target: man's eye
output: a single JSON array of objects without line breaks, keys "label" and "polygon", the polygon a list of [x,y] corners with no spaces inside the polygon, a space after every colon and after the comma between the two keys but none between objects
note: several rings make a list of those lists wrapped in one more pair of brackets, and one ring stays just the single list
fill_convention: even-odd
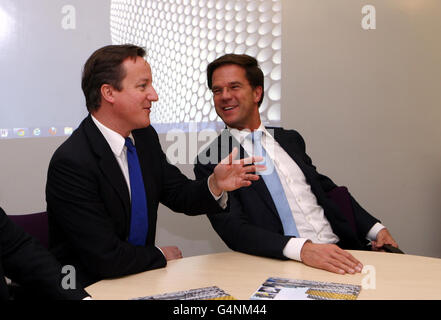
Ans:
[{"label": "man's eye", "polygon": [[216,89],[212,90],[212,91],[214,95],[218,95],[222,92],[221,91],[220,89]]}]

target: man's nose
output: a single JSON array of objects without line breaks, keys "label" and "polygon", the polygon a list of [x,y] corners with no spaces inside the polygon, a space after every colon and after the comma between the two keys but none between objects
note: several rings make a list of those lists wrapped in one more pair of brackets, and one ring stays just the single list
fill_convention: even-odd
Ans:
[{"label": "man's nose", "polygon": [[149,92],[148,99],[153,102],[155,102],[159,100],[158,94],[157,94],[156,90],[152,87],[151,91]]},{"label": "man's nose", "polygon": [[231,93],[229,88],[227,87],[226,87],[222,89],[221,96],[222,99],[227,99],[231,98]]}]

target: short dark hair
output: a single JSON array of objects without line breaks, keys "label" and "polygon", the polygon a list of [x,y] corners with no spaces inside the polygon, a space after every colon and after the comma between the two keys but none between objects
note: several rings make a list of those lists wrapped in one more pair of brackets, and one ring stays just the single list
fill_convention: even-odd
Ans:
[{"label": "short dark hair", "polygon": [[239,55],[237,54],[227,54],[218,58],[209,64],[207,68],[207,74],[208,86],[211,91],[212,87],[212,77],[215,70],[220,67],[226,65],[237,65],[245,69],[246,73],[246,77],[250,84],[253,89],[257,87],[262,87],[262,95],[260,100],[258,104],[260,106],[262,104],[264,96],[264,75],[256,59],[248,55],[244,54]]},{"label": "short dark hair", "polygon": [[98,110],[101,104],[101,88],[103,84],[109,84],[118,90],[122,90],[121,82],[126,75],[126,71],[121,64],[128,58],[135,59],[138,57],[145,57],[146,53],[145,49],[141,47],[129,44],[123,45],[110,45],[99,49],[93,53],[87,61],[84,66],[82,77],[82,87],[86,100],[86,105],[89,112],[96,111]]}]

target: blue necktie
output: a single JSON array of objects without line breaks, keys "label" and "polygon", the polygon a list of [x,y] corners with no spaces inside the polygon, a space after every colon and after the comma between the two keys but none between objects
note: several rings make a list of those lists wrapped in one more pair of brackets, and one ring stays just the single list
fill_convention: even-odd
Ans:
[{"label": "blue necktie", "polygon": [[148,213],[147,202],[144,184],[141,170],[135,146],[133,144],[131,138],[126,138],[127,156],[129,171],[131,194],[131,216],[130,231],[128,241],[135,246],[145,246],[148,228]]},{"label": "blue necktie", "polygon": [[263,163],[267,168],[266,170],[260,173],[270,193],[282,223],[285,235],[299,237],[299,234],[288,202],[281,182],[273,163],[270,157],[268,157],[265,150],[262,146],[261,141],[262,131],[255,131],[251,134],[254,146],[254,156],[262,156],[264,159]]}]

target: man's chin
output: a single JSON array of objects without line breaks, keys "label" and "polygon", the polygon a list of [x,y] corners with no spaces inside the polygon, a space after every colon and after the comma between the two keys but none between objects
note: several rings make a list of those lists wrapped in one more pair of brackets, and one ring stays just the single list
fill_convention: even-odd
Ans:
[{"label": "man's chin", "polygon": [[241,124],[237,121],[225,119],[224,122],[228,127],[240,130],[242,130],[242,128]]},{"label": "man's chin", "polygon": [[225,124],[226,125],[230,127],[235,128],[236,124],[237,126],[237,121],[231,117],[224,116],[220,116],[221,119]]},{"label": "man's chin", "polygon": [[136,129],[141,129],[149,127],[151,123],[150,120],[146,120],[148,121],[140,122],[141,123],[137,124]]}]

